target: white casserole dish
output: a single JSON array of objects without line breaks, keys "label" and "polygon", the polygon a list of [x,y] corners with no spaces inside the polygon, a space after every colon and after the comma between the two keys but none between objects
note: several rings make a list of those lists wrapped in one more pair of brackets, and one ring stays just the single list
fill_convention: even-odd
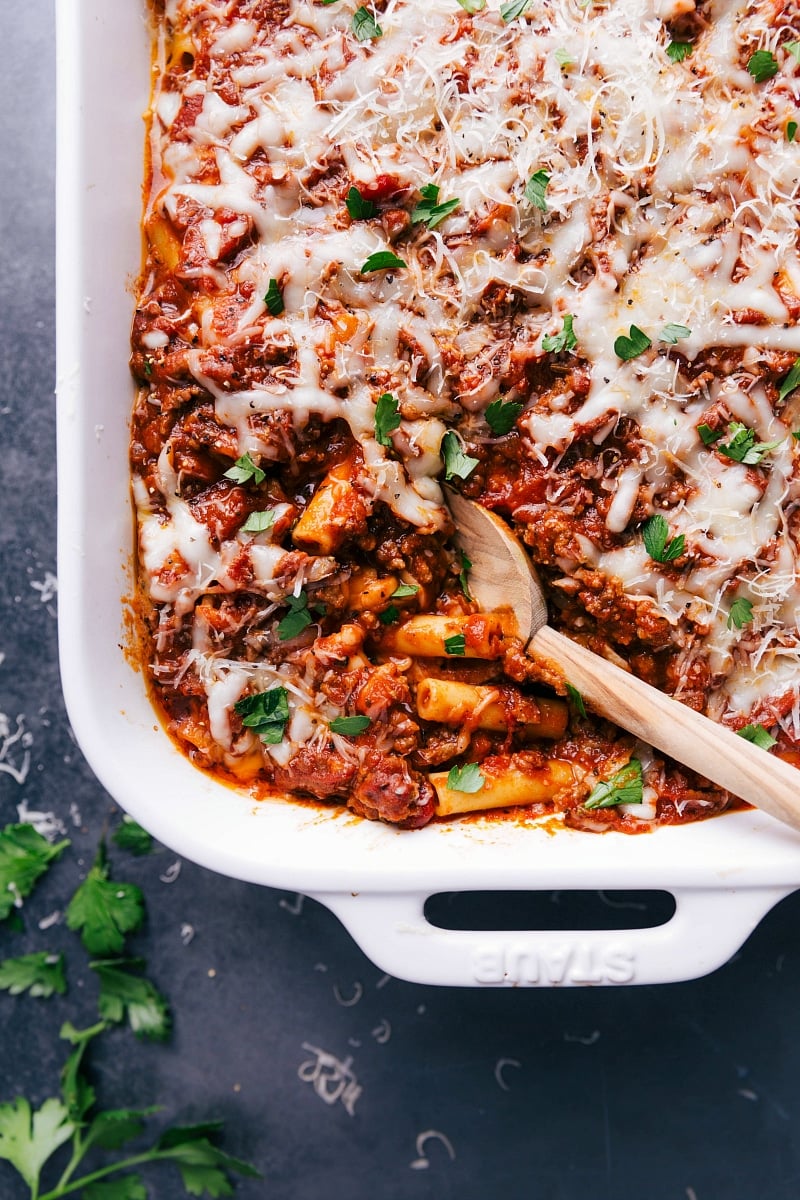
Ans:
[{"label": "white casserole dish", "polygon": [[[333,909],[373,961],[392,975],[435,984],[525,985],[655,983],[696,977],[727,961],[773,904],[800,885],[800,836],[752,810],[634,838],[612,833],[600,836],[479,820],[404,832],[338,812],[279,802],[255,802],[199,772],[178,752],[159,725],[140,676],[126,660],[123,597],[131,593],[132,521],[128,482],[128,417],[134,388],[127,369],[133,281],[140,263],[139,219],[143,160],[143,113],[148,99],[150,52],[143,0],[59,0],[57,7],[58,61],[58,174],[57,257],[60,657],[68,711],[77,739],[100,781],[127,811],[174,851],[216,871],[241,879],[307,893]],[[675,916],[659,928],[625,931],[472,932],[435,929],[423,916],[424,901],[435,892],[458,890],[601,889],[668,889],[677,900]]]}]

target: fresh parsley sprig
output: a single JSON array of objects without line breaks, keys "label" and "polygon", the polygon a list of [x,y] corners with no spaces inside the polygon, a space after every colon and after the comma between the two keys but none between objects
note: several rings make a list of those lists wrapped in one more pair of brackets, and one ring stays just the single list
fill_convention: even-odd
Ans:
[{"label": "fresh parsley sprig", "polygon": [[574,318],[573,314],[566,314],[563,319],[562,329],[556,335],[546,334],[542,340],[542,347],[545,352],[559,353],[573,350],[577,345],[577,337],[573,329]]},{"label": "fresh parsley sprig", "polygon": [[476,793],[484,788],[485,782],[485,776],[481,773],[478,763],[468,763],[461,767],[457,766],[451,768],[447,777],[447,787],[451,790],[469,794]]},{"label": "fresh parsley sprig", "polygon": [[140,928],[144,915],[144,897],[138,885],[112,880],[106,857],[105,845],[101,842],[93,865],[84,881],[77,889],[66,910],[66,923],[71,930],[79,931],[84,945],[90,954],[104,956],[117,955],[123,950],[126,935]]},{"label": "fresh parsley sprig", "polygon": [[728,428],[730,439],[726,444],[714,438],[715,450],[734,461],[747,465],[759,465],[767,454],[781,444],[784,439],[779,439],[766,443],[756,443],[754,430],[748,428],[739,422],[730,422]]},{"label": "fresh parsley sprig", "polygon": [[747,70],[757,83],[764,82],[774,77],[780,68],[776,58],[770,51],[762,50],[757,50],[751,56],[747,64]]},{"label": "fresh parsley sprig", "polygon": [[32,997],[50,997],[54,992],[63,995],[66,991],[66,980],[64,974],[64,960],[61,954],[56,955],[43,951],[6,959],[0,963],[0,990],[6,990],[13,996],[26,992]]},{"label": "fresh parsley sprig", "polygon": [[52,845],[29,824],[9,824],[0,833],[0,921],[4,920],[23,899],[29,895],[38,880],[69,845],[69,841],[65,840]]},{"label": "fresh parsley sprig", "polygon": [[431,229],[435,228],[444,218],[460,206],[461,200],[455,198],[442,202],[437,201],[440,191],[439,186],[432,183],[421,186],[419,190],[422,198],[413,210],[411,216],[412,221],[416,223],[423,222]]},{"label": "fresh parsley sprig", "polygon": [[263,482],[266,477],[265,472],[253,462],[249,452],[247,452],[235,461],[234,466],[224,473],[224,477],[229,479],[239,484],[243,484],[252,481],[257,485]]},{"label": "fresh parsley sprig", "polygon": [[449,481],[455,478],[467,479],[478,465],[480,460],[466,454],[458,436],[453,430],[448,430],[442,440],[440,450],[443,458],[445,469],[445,480]]},{"label": "fresh parsley sprig", "polygon": [[544,169],[540,169],[531,175],[524,189],[524,194],[527,200],[535,207],[544,213],[548,211],[546,196],[551,177]]},{"label": "fresh parsley sprig", "polygon": [[632,324],[629,328],[629,336],[621,335],[614,340],[614,352],[622,361],[629,361],[639,356],[652,345],[651,339],[639,328]]},{"label": "fresh parsley sprig", "polygon": [[350,217],[355,220],[363,220],[370,219],[376,215],[377,211],[377,205],[372,200],[365,198],[355,186],[351,186],[347,194],[345,203]]},{"label": "fresh parsley sprig", "polygon": [[672,538],[668,538],[669,528],[666,520],[661,514],[657,513],[648,518],[642,527],[642,532],[645,548],[649,556],[656,562],[665,563],[671,562],[678,558],[685,550],[685,535],[681,534]]},{"label": "fresh parsley sprig", "polygon": [[748,724],[736,731],[738,735],[762,749],[769,750],[777,744],[777,741],[762,724]]},{"label": "fresh parsley sprig", "polygon": [[401,419],[398,400],[390,393],[383,393],[379,398],[376,404],[374,420],[375,437],[378,444],[387,448],[393,446],[390,434],[400,427]]},{"label": "fresh parsley sprig", "polygon": [[484,414],[485,419],[494,437],[506,436],[514,427],[517,419],[525,407],[522,403],[514,401],[505,401],[499,398],[489,404]]},{"label": "fresh parsley sprig", "polygon": [[286,725],[290,717],[287,690],[280,685],[262,692],[245,696],[234,704],[234,709],[242,718],[242,724],[255,732],[266,745],[278,745],[283,739]]},{"label": "fresh parsley sprig", "polygon": [[632,757],[629,762],[608,779],[598,783],[584,802],[583,807],[589,809],[605,808],[623,804],[641,804],[643,799],[643,782],[641,761]]},{"label": "fresh parsley sprig", "polygon": [[753,606],[751,601],[744,597],[737,597],[731,604],[726,622],[727,628],[730,630],[734,628],[741,629],[746,624],[750,623],[753,619]]},{"label": "fresh parsley sprig", "polygon": [[376,40],[382,36],[382,29],[371,12],[366,7],[362,6],[354,13],[351,24],[352,31],[357,40],[362,41]]}]

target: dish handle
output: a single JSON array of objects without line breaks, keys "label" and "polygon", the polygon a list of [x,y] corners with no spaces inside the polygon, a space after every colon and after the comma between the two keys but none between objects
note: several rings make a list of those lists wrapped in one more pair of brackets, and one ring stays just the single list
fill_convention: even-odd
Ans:
[{"label": "dish handle", "polygon": [[312,897],[328,907],[342,922],[365,953],[381,969],[395,977],[422,984],[458,986],[592,986],[665,983],[697,978],[724,964],[738,950],[765,914],[794,888],[773,886],[736,889],[670,888],[676,903],[675,914],[662,926],[624,930],[468,931],[434,927],[423,914],[428,892],[382,893],[312,893]]}]

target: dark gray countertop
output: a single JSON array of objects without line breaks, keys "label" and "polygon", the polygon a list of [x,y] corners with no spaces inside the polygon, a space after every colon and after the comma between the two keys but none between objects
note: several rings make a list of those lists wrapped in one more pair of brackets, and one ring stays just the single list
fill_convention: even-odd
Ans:
[{"label": "dark gray countertop", "polygon": [[[224,1148],[257,1164],[265,1180],[240,1183],[241,1200],[310,1200],[336,1193],[355,1199],[505,1195],[550,1200],[794,1200],[800,1192],[800,1039],[798,1023],[800,896],[790,897],[768,916],[733,962],[704,980],[674,986],[585,990],[466,990],[425,988],[387,978],[364,957],[332,915],[309,900],[213,875],[161,848],[143,859],[111,847],[114,876],[140,884],[147,900],[148,922],[130,943],[173,1008],[174,1034],[165,1045],[138,1041],[123,1027],[105,1033],[89,1051],[90,1074],[104,1106],[163,1105],[154,1125],[219,1116],[226,1121]],[[73,843],[22,908],[23,930],[0,927],[0,958],[45,948],[67,954],[68,994],[43,1000],[0,994],[0,1102],[24,1093],[37,1105],[58,1091],[60,1068],[69,1048],[57,1036],[64,1019],[83,1027],[95,1021],[97,986],[80,943],[59,915],[94,857],[100,835],[120,821],[113,802],[95,781],[73,741],[61,701],[56,650],[53,245],[54,56],[51,3],[12,5],[5,0],[1,23],[10,40],[2,77],[0,207],[0,449],[3,518],[0,539],[0,826],[29,811],[55,813]],[[183,1194],[169,1167],[147,1173],[151,1197],[167,1200]],[[0,1198],[11,1200],[28,1196],[18,1176],[0,1161]],[[337,1086],[323,1062],[326,1054],[339,1061],[346,1076]]]}]

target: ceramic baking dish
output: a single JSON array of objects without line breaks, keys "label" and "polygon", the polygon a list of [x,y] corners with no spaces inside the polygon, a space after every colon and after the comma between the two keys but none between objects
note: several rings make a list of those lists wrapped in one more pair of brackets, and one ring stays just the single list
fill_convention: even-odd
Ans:
[{"label": "ceramic baking dish", "polygon": [[[339,812],[276,801],[258,803],[199,772],[177,752],[155,718],[141,677],[127,661],[124,597],[131,592],[132,524],[127,465],[128,418],[133,392],[127,365],[133,281],[140,262],[139,226],[143,151],[142,115],[148,100],[150,55],[143,0],[58,0],[58,412],[60,655],[68,711],[78,742],[101,782],[128,812],[177,853],[229,876],[309,894],[333,909],[374,962],[393,975],[433,984],[550,985],[653,983],[696,977],[727,961],[774,903],[800,885],[800,836],[754,810],[728,814],[711,821],[634,837],[610,833],[600,836],[481,819],[405,832]],[[589,930],[471,932],[436,928],[423,917],[424,900],[433,893],[457,890],[611,889],[666,889],[676,897],[675,916],[657,928],[605,932]]]}]

